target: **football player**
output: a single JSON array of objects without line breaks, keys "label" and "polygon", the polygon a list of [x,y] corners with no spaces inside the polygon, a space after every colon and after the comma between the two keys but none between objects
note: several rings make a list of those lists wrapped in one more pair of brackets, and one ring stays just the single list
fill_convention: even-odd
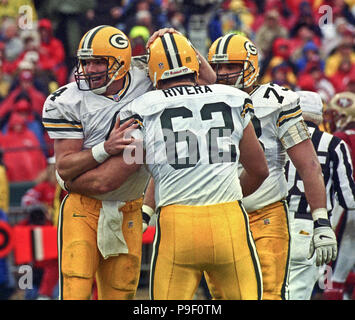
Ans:
[{"label": "football player", "polygon": [[[128,119],[132,117],[140,120],[146,153],[145,161],[154,179],[155,201],[158,213],[151,266],[150,285],[150,297],[157,300],[176,299],[192,299],[204,272],[208,274],[211,282],[219,291],[224,299],[260,299],[262,295],[262,284],[259,263],[249,228],[248,217],[241,203],[242,192],[246,194],[252,193],[262,182],[268,174],[265,158],[250,121],[251,101],[249,95],[235,88],[216,84],[200,86],[196,84],[199,74],[199,65],[196,51],[184,36],[173,33],[158,38],[151,44],[148,63],[149,75],[154,85],[158,90],[147,93],[138,98],[121,110],[121,119]],[[238,165],[240,161],[244,167],[243,173],[238,178]]]},{"label": "football player", "polygon": [[[43,123],[51,138],[55,140],[55,150],[57,169],[57,178],[64,189],[74,181],[78,183],[73,185],[69,194],[63,201],[58,225],[60,277],[60,299],[90,299],[94,276],[96,275],[99,299],[133,299],[138,285],[141,261],[142,234],[142,218],[141,214],[142,196],[150,175],[145,168],[135,164],[127,165],[122,158],[122,151],[130,146],[134,139],[124,136],[136,126],[131,119],[120,127],[119,116],[120,110],[133,99],[152,89],[152,84],[145,71],[131,64],[131,45],[126,35],[116,28],[109,26],[99,26],[90,30],[82,37],[77,51],[78,63],[75,75],[76,81],[60,88],[48,97],[43,107]],[[201,59],[201,66],[207,67],[204,80],[216,77],[206,60]],[[109,172],[108,179],[101,175],[94,175],[101,170]],[[160,32],[174,32],[174,29],[164,28]]]},{"label": "football player", "polygon": [[[268,177],[254,193],[248,196],[244,195],[243,203],[248,213],[252,232],[260,259],[263,276],[263,298],[268,300],[287,299],[288,274],[290,241],[287,206],[285,199],[287,195],[287,182],[284,175],[284,167],[287,155],[291,158],[304,183],[307,200],[311,208],[314,225],[314,236],[310,246],[312,255],[316,251],[318,265],[327,263],[336,257],[336,242],[334,233],[331,228],[326,207],[326,194],[320,165],[313,147],[307,127],[302,118],[298,95],[290,90],[271,83],[259,85],[256,82],[259,73],[258,58],[258,49],[249,39],[240,34],[228,34],[217,39],[209,49],[208,60],[217,74],[217,83],[223,83],[240,89],[250,94],[254,105],[254,116],[252,120],[256,134],[265,153],[270,173]],[[211,292],[218,299],[218,293]]]}]

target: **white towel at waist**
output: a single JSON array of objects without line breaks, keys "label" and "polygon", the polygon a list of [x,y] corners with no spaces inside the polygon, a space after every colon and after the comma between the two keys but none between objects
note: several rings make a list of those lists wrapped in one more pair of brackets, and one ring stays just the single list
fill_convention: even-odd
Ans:
[{"label": "white towel at waist", "polygon": [[97,239],[97,244],[100,251],[104,259],[106,259],[111,256],[117,256],[121,253],[128,253],[128,248],[122,232],[123,213],[119,210],[125,205],[125,202],[117,201],[110,201],[106,200],[102,202],[102,207],[100,210],[100,214],[98,222]]}]

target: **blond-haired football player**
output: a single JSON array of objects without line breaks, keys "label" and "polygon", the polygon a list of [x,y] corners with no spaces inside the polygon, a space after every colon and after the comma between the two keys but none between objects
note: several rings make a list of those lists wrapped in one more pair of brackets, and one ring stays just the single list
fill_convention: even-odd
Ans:
[{"label": "blond-haired football player", "polygon": [[[133,99],[152,89],[152,84],[145,71],[131,63],[131,47],[128,38],[122,31],[110,26],[98,26],[88,31],[80,41],[77,54],[78,63],[74,82],[62,87],[48,97],[43,108],[43,123],[51,138],[55,139],[55,150],[58,180],[64,188],[74,181],[78,184],[77,189],[74,185],[62,203],[58,229],[60,276],[60,299],[90,299],[93,281],[96,274],[99,299],[134,299],[140,275],[142,238],[142,218],[141,214],[142,196],[150,175],[145,168],[135,164],[129,165],[123,161],[122,150],[131,148],[132,139],[124,136],[136,126],[131,119],[120,127],[119,120],[120,110]],[[210,75],[214,79],[215,75],[208,63],[203,59],[201,65],[207,66],[206,80]],[[94,175],[101,170],[108,172],[109,179],[105,179],[103,175]],[[162,33],[175,31],[167,28],[158,31]]]}]

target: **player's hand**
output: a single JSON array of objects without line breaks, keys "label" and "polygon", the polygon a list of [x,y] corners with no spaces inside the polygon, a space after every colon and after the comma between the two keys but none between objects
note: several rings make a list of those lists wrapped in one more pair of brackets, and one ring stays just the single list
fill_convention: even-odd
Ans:
[{"label": "player's hand", "polygon": [[181,33],[173,28],[162,28],[152,34],[150,38],[148,40],[146,44],[146,48],[147,50],[154,41],[156,39],[159,37],[163,36],[166,33],[176,33],[181,34]]},{"label": "player's hand", "polygon": [[121,125],[120,124],[120,118],[118,117],[114,127],[110,134],[109,139],[105,142],[104,147],[106,152],[111,155],[118,155],[126,148],[134,150],[137,147],[133,144],[134,138],[129,134],[139,127],[138,123],[133,123],[136,121],[133,118],[128,120]]},{"label": "player's hand", "polygon": [[143,222],[142,231],[144,233],[146,231],[150,222],[150,220],[155,211],[150,207],[146,205],[143,205],[141,209],[142,217],[142,224]]},{"label": "player's hand", "polygon": [[329,223],[329,226],[315,226],[313,236],[311,241],[308,259],[312,258],[315,251],[316,253],[316,265],[319,266],[329,263],[331,260],[335,260],[337,256],[337,242],[336,237]]}]

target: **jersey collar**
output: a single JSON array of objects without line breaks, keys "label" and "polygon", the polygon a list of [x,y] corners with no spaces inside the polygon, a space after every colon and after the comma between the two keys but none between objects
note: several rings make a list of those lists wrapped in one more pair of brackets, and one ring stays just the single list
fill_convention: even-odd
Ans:
[{"label": "jersey collar", "polygon": [[118,102],[123,99],[123,98],[126,94],[128,90],[131,83],[131,75],[129,71],[124,78],[124,81],[122,89],[117,92],[116,94],[107,96],[106,97],[116,102]]}]

